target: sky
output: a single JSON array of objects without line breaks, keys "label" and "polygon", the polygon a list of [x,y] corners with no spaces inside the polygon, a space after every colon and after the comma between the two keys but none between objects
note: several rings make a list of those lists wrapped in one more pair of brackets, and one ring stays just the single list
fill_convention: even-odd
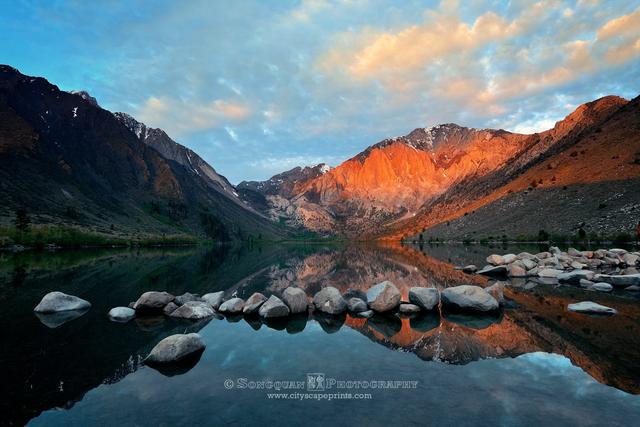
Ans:
[{"label": "sky", "polygon": [[478,0],[456,1],[313,0],[65,1],[0,0],[0,62],[14,66],[25,74],[44,77],[64,90],[87,90],[107,110],[127,112],[149,126],[162,128],[176,141],[194,150],[232,182],[263,179],[296,166],[325,162],[333,167],[382,139],[406,134],[416,128],[451,122],[470,127],[497,128],[526,133],[548,129],[582,103],[610,94],[631,98],[640,94],[640,0],[504,1]]}]

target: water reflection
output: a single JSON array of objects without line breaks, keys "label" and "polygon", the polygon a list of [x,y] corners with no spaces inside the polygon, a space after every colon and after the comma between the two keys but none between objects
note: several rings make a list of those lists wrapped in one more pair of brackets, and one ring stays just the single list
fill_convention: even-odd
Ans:
[{"label": "water reflection", "polygon": [[[106,315],[111,307],[125,305],[146,290],[164,290],[176,294],[187,292],[202,294],[219,290],[245,298],[256,292],[280,295],[286,287],[296,285],[311,295],[329,284],[349,295],[362,297],[363,290],[382,280],[393,280],[406,300],[409,287],[417,286],[445,287],[462,284],[488,285],[487,278],[467,275],[454,269],[449,259],[461,264],[474,261],[464,257],[470,248],[450,249],[440,258],[438,253],[427,255],[412,248],[391,246],[381,247],[281,246],[231,248],[217,247],[189,250],[64,252],[55,254],[34,254],[0,255],[0,300],[3,304],[1,363],[8,368],[0,389],[5,398],[0,409],[8,418],[8,425],[21,425],[45,410],[56,407],[70,408],[89,391],[103,384],[114,384],[139,369],[141,360],[158,341],[170,334],[213,330],[223,323],[239,331],[247,324],[257,339],[268,331],[304,341],[316,336],[317,329],[337,342],[345,331],[353,331],[379,346],[411,352],[423,360],[463,364],[488,358],[508,358],[539,351],[564,355],[598,381],[636,395],[639,391],[640,341],[640,314],[636,300],[613,295],[589,293],[587,298],[618,309],[619,314],[609,319],[593,319],[566,311],[566,304],[585,298],[585,291],[577,287],[522,283],[506,289],[509,308],[498,316],[472,316],[462,313],[431,313],[414,316],[376,315],[369,319],[346,316],[298,315],[288,319],[263,322],[257,317],[233,316],[223,320],[216,318],[195,323],[163,316],[142,316],[126,324],[109,322]],[[40,319],[31,312],[42,295],[55,289],[91,301],[93,308],[76,319]],[[161,372],[165,375],[189,374],[203,368],[196,362],[177,371]],[[217,349],[209,345],[203,356]],[[295,340],[281,344],[295,346]]]}]

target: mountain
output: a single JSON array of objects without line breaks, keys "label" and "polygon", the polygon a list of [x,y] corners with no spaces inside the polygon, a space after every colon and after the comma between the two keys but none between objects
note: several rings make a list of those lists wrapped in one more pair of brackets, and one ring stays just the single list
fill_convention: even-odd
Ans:
[{"label": "mountain", "polygon": [[[34,224],[69,224],[104,233],[122,235],[174,233],[205,235],[221,240],[245,238],[250,234],[276,238],[287,233],[284,229],[254,212],[233,194],[233,187],[202,159],[189,150],[175,143],[161,130],[149,129],[128,116],[114,114],[101,108],[86,92],[68,93],[42,78],[25,76],[12,67],[2,65],[0,69],[0,197],[3,201],[0,211],[0,224],[12,223],[17,209],[25,209]],[[136,133],[135,124],[146,132]]]},{"label": "mountain", "polygon": [[301,191],[303,185],[309,181],[320,177],[332,169],[327,165],[323,163],[310,167],[297,167],[276,175],[265,181],[243,181],[237,185],[237,189],[242,199],[257,210],[266,213],[271,220],[282,221],[291,226],[304,228],[309,225],[298,217],[302,211],[300,203],[294,206],[288,201]]},{"label": "mountain", "polygon": [[[456,211],[509,183],[545,159],[559,155],[587,138],[628,103],[622,97],[608,96],[581,106],[550,130],[530,135],[519,134],[502,130],[466,128],[455,124],[444,124],[429,128],[418,128],[405,136],[383,140],[324,174],[284,186],[287,191],[279,191],[268,184],[272,179],[264,183],[253,183],[251,188],[265,195],[268,212],[278,211],[288,215],[288,222],[297,222],[312,230],[323,232],[335,232],[353,237],[397,239],[465,213]],[[591,167],[605,172],[597,174],[599,180],[613,181],[616,177],[603,163],[591,158]],[[626,127],[618,130],[620,141],[638,140],[631,120]],[[627,156],[623,154],[616,163],[624,163]],[[632,168],[630,176],[637,176],[639,172]],[[597,152],[606,157],[606,148]],[[594,144],[605,144],[601,137]],[[623,144],[608,149],[618,150]]]},{"label": "mountain", "polygon": [[[423,205],[419,213],[409,220],[395,224],[385,230],[388,237],[393,239],[422,232],[422,239],[473,239],[527,236],[535,236],[541,232],[564,235],[574,235],[581,229],[588,233],[611,236],[621,233],[632,234],[640,218],[640,96],[628,102],[620,98],[606,97],[581,106],[551,130],[540,134],[543,138],[555,134],[562,134],[557,143],[544,152],[526,156],[482,179],[464,181]],[[567,132],[566,128],[572,124],[575,130]]]}]

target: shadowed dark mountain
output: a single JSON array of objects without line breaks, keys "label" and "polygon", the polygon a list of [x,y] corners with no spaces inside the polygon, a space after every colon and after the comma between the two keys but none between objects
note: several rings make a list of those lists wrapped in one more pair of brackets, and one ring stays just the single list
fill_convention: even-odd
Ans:
[{"label": "shadowed dark mountain", "polygon": [[[183,233],[207,236],[220,240],[228,240],[260,235],[273,238],[286,234],[285,230],[251,210],[233,194],[233,187],[209,165],[191,151],[173,141],[161,130],[149,129],[128,116],[116,115],[99,107],[93,98],[84,92],[73,94],[61,90],[44,79],[25,76],[10,66],[0,66],[0,197],[3,201],[0,211],[0,224],[12,222],[16,208],[26,209],[33,223],[75,225],[96,231],[123,235],[173,233]],[[136,126],[145,127],[145,139],[136,131]]]}]

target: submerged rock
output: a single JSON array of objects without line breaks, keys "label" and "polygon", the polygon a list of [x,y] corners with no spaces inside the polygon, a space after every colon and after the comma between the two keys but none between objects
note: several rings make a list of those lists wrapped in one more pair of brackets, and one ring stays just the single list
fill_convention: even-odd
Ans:
[{"label": "submerged rock", "polygon": [[478,286],[467,285],[445,288],[441,293],[442,302],[446,305],[451,305],[461,309],[467,309],[481,311],[490,311],[498,309],[499,307],[497,300],[482,288]]},{"label": "submerged rock", "polygon": [[425,310],[429,311],[433,309],[439,304],[440,300],[440,295],[437,289],[433,288],[419,287],[412,287],[409,291],[409,301],[414,304]]},{"label": "submerged rock", "polygon": [[557,279],[558,275],[562,274],[563,270],[556,269],[552,268],[547,268],[543,269],[538,272],[538,276],[542,278],[552,278]]},{"label": "submerged rock", "polygon": [[346,309],[346,303],[337,288],[329,286],[324,288],[315,295],[313,299],[313,303],[316,309],[327,314],[338,314],[344,312]]},{"label": "submerged rock", "polygon": [[596,314],[603,314],[612,315],[617,313],[617,310],[606,306],[601,305],[591,301],[584,301],[582,302],[576,303],[568,305],[568,310],[581,313]]},{"label": "submerged rock", "polygon": [[133,308],[137,311],[155,311],[159,312],[170,302],[174,301],[175,297],[167,292],[150,291],[142,294],[135,303]]},{"label": "submerged rock", "polygon": [[598,282],[600,283],[595,283],[590,287],[593,289],[602,292],[610,292],[613,290],[613,286],[610,284],[602,282]]},{"label": "submerged rock", "polygon": [[110,320],[117,322],[127,322],[135,317],[136,313],[133,309],[126,307],[115,307],[108,312],[108,316]]},{"label": "submerged rock", "polygon": [[306,293],[302,289],[294,287],[287,287],[282,294],[282,299],[289,309],[292,314],[307,312],[308,302]]},{"label": "submerged rock", "polygon": [[261,317],[266,319],[284,317],[288,316],[290,314],[290,310],[288,306],[279,298],[272,294],[267,301],[263,303],[259,310],[259,313]]},{"label": "submerged rock", "polygon": [[55,313],[67,311],[87,311],[92,305],[87,301],[75,296],[56,291],[54,291],[45,295],[33,311],[37,313]]},{"label": "submerged rock", "polygon": [[237,314],[242,312],[245,304],[244,300],[240,298],[236,297],[230,299],[226,301],[220,305],[218,310],[223,313],[233,314]]},{"label": "submerged rock", "polygon": [[347,306],[348,310],[352,313],[359,313],[367,311],[368,309],[367,303],[363,300],[359,298],[353,297],[355,298],[350,298],[347,302]]},{"label": "submerged rock", "polygon": [[185,303],[170,313],[171,317],[195,320],[208,318],[214,316],[215,312],[212,307],[208,304],[204,302],[198,301],[190,301]]},{"label": "submerged rock", "polygon": [[245,314],[255,314],[267,299],[268,298],[261,293],[256,292],[249,297],[246,301],[244,305],[243,312]]},{"label": "submerged rock", "polygon": [[610,275],[598,274],[600,275],[595,275],[594,280],[601,282],[609,283],[615,286],[625,287],[635,285],[640,285],[640,274],[628,275],[620,275],[618,276],[614,275]]},{"label": "submerged rock", "polygon": [[205,349],[205,345],[200,335],[193,333],[188,334],[180,334],[172,335],[160,341],[151,351],[144,362],[148,364],[155,364],[174,363],[182,361],[188,358],[199,354]]},{"label": "submerged rock", "polygon": [[214,310],[218,310],[221,304],[223,303],[224,299],[224,291],[219,291],[212,293],[208,293],[202,296],[201,299],[210,305]]},{"label": "submerged rock", "polygon": [[396,286],[391,281],[384,281],[370,288],[367,292],[367,302],[369,307],[378,312],[385,312],[397,308],[400,303],[401,295]]},{"label": "submerged rock", "polygon": [[575,284],[579,284],[581,279],[591,280],[594,276],[596,274],[588,270],[575,270],[570,272],[564,272],[557,275],[556,278],[561,282],[565,282]]}]

